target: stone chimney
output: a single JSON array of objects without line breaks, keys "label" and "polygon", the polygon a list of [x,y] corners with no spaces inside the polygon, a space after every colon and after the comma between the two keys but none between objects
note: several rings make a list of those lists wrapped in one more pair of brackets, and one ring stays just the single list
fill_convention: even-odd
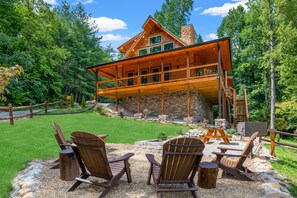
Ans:
[{"label": "stone chimney", "polygon": [[181,27],[181,40],[183,41],[188,45],[192,45],[196,43],[196,33],[194,28],[192,24],[184,26]]}]

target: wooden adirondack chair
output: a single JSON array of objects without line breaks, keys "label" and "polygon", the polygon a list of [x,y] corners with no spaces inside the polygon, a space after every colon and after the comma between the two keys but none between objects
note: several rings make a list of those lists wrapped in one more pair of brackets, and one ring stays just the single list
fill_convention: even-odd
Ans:
[{"label": "wooden adirondack chair", "polygon": [[[68,140],[66,140],[59,125],[57,123],[53,122],[52,124],[54,128],[55,132],[54,136],[55,136],[57,142],[61,150],[70,149],[71,149],[70,145]],[[58,159],[53,163],[57,163],[55,165],[50,168],[52,169],[58,169],[60,165],[59,164],[59,159]],[[68,145],[70,146],[67,146]]]},{"label": "wooden adirondack chair", "polygon": [[[71,135],[72,147],[75,153],[80,167],[82,172],[80,176],[76,178],[76,183],[67,191],[72,191],[75,189],[83,182],[100,186],[105,188],[101,194],[100,194],[99,198],[104,197],[122,176],[126,173],[127,177],[128,183],[132,182],[130,167],[128,162],[129,158],[135,154],[133,153],[128,153],[119,158],[111,160],[108,160],[106,153],[105,145],[104,141],[97,136],[93,134],[85,132],[72,132]],[[94,181],[88,180],[86,179],[90,176],[101,178],[106,180],[106,182],[101,183]]]},{"label": "wooden adirondack chair", "polygon": [[[163,155],[161,164],[157,162],[152,154],[146,154],[147,159],[151,163],[147,183],[149,186],[152,175],[155,186],[157,193],[157,197],[161,197],[160,192],[177,192],[190,191],[193,197],[198,197],[197,193],[197,189],[193,180],[200,162],[202,158],[203,154],[202,152],[205,146],[201,140],[194,138],[190,138],[184,137],[182,138],[178,138],[167,141],[163,146]],[[169,188],[163,187],[163,184],[188,184],[184,187]]]},{"label": "wooden adirondack chair", "polygon": [[[247,172],[252,173],[248,168],[243,166],[243,164],[248,156],[252,153],[252,150],[254,146],[253,140],[254,141],[258,134],[258,132],[255,132],[250,138],[243,149],[226,148],[222,147],[217,147],[222,151],[220,152],[214,152],[212,153],[216,155],[216,157],[213,161],[213,162],[218,163],[219,169],[220,167],[223,171],[232,175],[239,179],[243,180],[252,181],[252,179],[248,177],[245,173]],[[229,150],[236,151],[241,151],[241,154],[233,154],[225,153]]]}]

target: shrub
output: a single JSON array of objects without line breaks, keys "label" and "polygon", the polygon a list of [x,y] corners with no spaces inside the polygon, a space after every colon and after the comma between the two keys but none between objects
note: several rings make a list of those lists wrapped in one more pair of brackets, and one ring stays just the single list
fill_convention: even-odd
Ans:
[{"label": "shrub", "polygon": [[160,134],[159,132],[157,139],[162,140],[162,141],[167,140],[168,137],[166,133],[162,132]]},{"label": "shrub", "polygon": [[150,114],[151,113],[149,109],[144,109],[143,112],[145,120],[146,119],[149,113]]},{"label": "shrub", "polygon": [[101,115],[106,116],[107,114],[107,110],[101,105],[96,105],[94,109],[95,111]]},{"label": "shrub", "polygon": [[85,97],[83,95],[81,105],[82,108],[86,108],[86,106]]}]

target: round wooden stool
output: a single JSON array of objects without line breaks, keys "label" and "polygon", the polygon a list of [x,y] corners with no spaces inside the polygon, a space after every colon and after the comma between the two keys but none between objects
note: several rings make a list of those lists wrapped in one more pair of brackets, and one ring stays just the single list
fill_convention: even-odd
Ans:
[{"label": "round wooden stool", "polygon": [[198,181],[198,185],[199,187],[207,189],[216,188],[216,184],[218,172],[219,171],[218,166],[216,163],[206,162],[201,162],[199,166]]},{"label": "round wooden stool", "polygon": [[75,155],[72,149],[66,149],[60,151],[59,160],[60,158],[60,178],[65,181],[70,181],[75,179],[76,177],[80,175],[79,168],[79,166]]}]

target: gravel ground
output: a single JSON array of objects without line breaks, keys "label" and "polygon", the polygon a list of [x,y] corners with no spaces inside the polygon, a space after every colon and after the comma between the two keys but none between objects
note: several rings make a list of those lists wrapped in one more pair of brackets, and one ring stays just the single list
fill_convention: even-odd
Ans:
[{"label": "gravel ground", "polygon": [[[40,189],[35,194],[36,197],[44,198],[59,197],[61,198],[66,197],[85,197],[92,198],[98,197],[103,188],[87,184],[81,184],[77,189],[72,192],[67,192],[67,189],[71,187],[74,183],[74,181],[62,181],[59,177],[59,169],[50,169],[54,160],[44,161],[43,173],[39,175],[37,179],[40,181]],[[129,161],[131,165],[132,183],[128,184],[125,176],[123,176],[116,186],[112,189],[106,197],[111,198],[119,197],[124,198],[135,198],[156,197],[153,185],[146,185],[146,182],[149,168],[149,164],[144,155],[140,154],[138,155],[134,155]],[[263,197],[265,193],[261,187],[261,182],[255,173],[251,175],[255,181],[251,182],[237,180],[231,177],[221,176],[221,172],[220,170],[217,182],[217,187],[214,189],[203,189],[198,187],[198,193],[201,198],[229,197],[236,198],[250,198]],[[108,156],[120,156],[125,153],[130,152],[134,152],[134,145],[122,144],[107,144],[107,148]],[[161,197],[179,198],[192,197],[188,191],[183,193],[163,193]],[[253,164],[251,159],[247,159],[245,165],[253,170]],[[203,161],[210,161],[211,156],[203,156]],[[156,156],[156,157],[160,162],[161,156]],[[196,175],[195,182],[197,182],[197,173]]]}]

